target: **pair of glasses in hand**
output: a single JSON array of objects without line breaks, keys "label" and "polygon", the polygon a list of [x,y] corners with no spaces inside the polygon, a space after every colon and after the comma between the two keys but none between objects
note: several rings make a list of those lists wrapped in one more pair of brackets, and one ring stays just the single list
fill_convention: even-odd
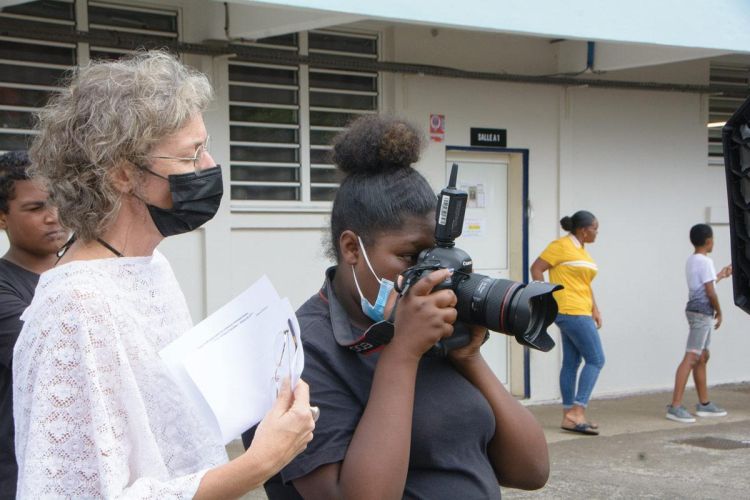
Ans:
[{"label": "pair of glasses in hand", "polygon": [[292,327],[291,322],[289,322],[289,328],[277,332],[274,344],[274,349],[273,353],[275,361],[275,369],[273,378],[273,382],[275,389],[275,396],[278,397],[283,379],[288,376],[291,384],[294,373],[293,367],[295,362],[298,347],[297,340]]}]

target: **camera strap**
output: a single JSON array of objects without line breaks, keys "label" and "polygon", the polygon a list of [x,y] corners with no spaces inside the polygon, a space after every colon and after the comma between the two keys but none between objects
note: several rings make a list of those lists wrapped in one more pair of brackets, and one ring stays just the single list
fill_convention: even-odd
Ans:
[{"label": "camera strap", "polygon": [[394,333],[394,326],[396,310],[398,305],[398,298],[388,318],[373,324],[366,330],[362,334],[357,340],[349,344],[342,344],[347,348],[357,353],[367,355],[377,352],[392,340]]},{"label": "camera strap", "polygon": [[394,333],[394,324],[389,320],[384,320],[371,325],[362,335],[362,336],[353,343],[346,346],[349,349],[358,353],[368,355],[379,350],[392,340]]}]

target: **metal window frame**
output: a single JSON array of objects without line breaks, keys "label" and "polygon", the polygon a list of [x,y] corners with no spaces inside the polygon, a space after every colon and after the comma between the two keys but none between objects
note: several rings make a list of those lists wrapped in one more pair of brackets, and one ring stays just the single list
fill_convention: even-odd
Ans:
[{"label": "metal window frame", "polygon": [[[277,69],[296,73],[297,85],[260,82],[243,82],[228,80],[229,85],[241,85],[250,87],[297,91],[297,104],[291,105],[242,101],[250,107],[258,107],[272,109],[293,109],[297,111],[297,124],[231,121],[230,126],[243,126],[261,128],[273,128],[297,131],[297,141],[281,143],[252,143],[267,145],[272,148],[298,149],[298,162],[274,162],[230,161],[231,166],[239,166],[269,168],[296,168],[299,181],[248,181],[230,180],[230,186],[270,187],[282,187],[296,190],[301,200],[252,200],[230,199],[231,211],[242,211],[260,204],[264,206],[274,206],[304,203],[307,179],[304,173],[305,156],[307,156],[303,139],[304,134],[303,111],[306,103],[303,97],[303,89],[306,83],[303,73],[303,68],[299,65],[256,63],[239,60],[228,60],[227,73],[232,65],[247,67]],[[294,52],[299,52],[303,41],[301,34],[297,38],[297,46],[279,45],[260,42],[246,42],[242,45]],[[248,142],[229,140],[229,146],[249,144]],[[240,104],[236,101],[229,101],[227,105]]]},{"label": "metal window frame", "polygon": [[[151,4],[147,2],[131,2],[125,3],[113,1],[85,0],[80,3],[80,11],[77,16],[86,31],[93,29],[113,31],[133,35],[150,35],[180,42],[183,38],[182,15],[182,8],[176,5],[172,6],[166,6],[162,4]],[[116,10],[171,16],[175,17],[176,32],[172,32],[121,27],[89,22],[88,10],[91,6]],[[129,54],[134,52],[133,50],[99,45],[89,47],[85,55],[87,61],[92,51],[103,51],[122,54]]]},{"label": "metal window frame", "polygon": [[[0,12],[0,17],[37,22],[70,26],[76,26],[76,20],[69,20],[50,18],[45,18],[37,16],[33,16],[24,14],[18,14],[7,12]],[[70,4],[74,6],[74,16],[76,15],[75,10],[76,0],[54,0],[58,2]]]},{"label": "metal window frame", "polygon": [[[310,122],[310,113],[314,111],[361,115],[378,113],[382,107],[382,78],[378,72],[343,70],[310,67],[309,65],[301,64],[295,67],[298,72],[298,110],[299,114],[298,141],[300,153],[299,176],[300,182],[274,183],[255,181],[231,181],[230,185],[276,186],[299,187],[299,200],[248,200],[230,199],[230,205],[232,212],[258,212],[271,211],[310,212],[328,212],[332,204],[332,201],[312,201],[312,191],[316,188],[337,188],[339,183],[312,182],[312,170],[336,170],[335,165],[312,163],[310,156],[312,150],[331,150],[331,145],[311,145],[311,131],[341,132],[346,127],[326,126],[313,126]],[[309,48],[309,32],[300,32],[297,37],[299,54],[304,56],[314,53],[338,56],[359,57],[366,59],[380,59],[382,52],[382,33],[378,32],[355,33],[350,31],[315,30],[311,32],[375,40],[377,45],[377,54],[373,55],[341,51],[334,51]],[[310,96],[312,92],[352,95],[362,95],[376,97],[376,110],[369,110],[310,106]],[[312,73],[369,77],[376,81],[376,90],[372,91],[337,89],[310,86],[310,77]],[[229,60],[228,65],[235,64],[286,69],[292,67],[283,65],[263,64]],[[272,164],[261,162],[231,162],[231,165],[256,166],[268,167]],[[292,47],[264,44],[262,41],[252,46],[292,50]],[[265,84],[272,88],[288,89],[289,86],[278,84]],[[229,123],[244,127],[248,122],[235,122]],[[240,141],[229,141],[231,146]],[[261,124],[256,125],[266,127],[272,124]],[[280,107],[280,105],[269,105],[266,107]],[[229,85],[236,83],[230,80]]]},{"label": "metal window frame", "polygon": [[[14,42],[25,43],[42,47],[59,47],[71,49],[73,51],[74,59],[76,59],[76,45],[72,44],[34,39],[27,39],[15,37],[0,36],[0,40],[4,40]],[[70,70],[73,66],[50,63],[10,59],[0,59],[0,63],[17,66],[36,68]],[[28,84],[26,83],[0,81],[0,87],[22,90],[28,90],[47,91],[54,92],[62,90],[59,86],[51,85]],[[32,129],[9,127],[0,127],[0,134],[5,135],[21,135],[30,137],[38,134],[38,132]],[[40,108],[35,106],[28,106],[8,105],[0,104],[0,110],[30,113],[37,112]],[[46,22],[46,19],[33,16],[22,16],[27,20],[32,20],[40,22]],[[12,17],[4,13],[0,13],[0,16]],[[0,150],[0,154],[5,153],[5,150]]]},{"label": "metal window frame", "polygon": [[310,48],[309,53],[321,54],[338,56],[357,57],[365,59],[379,60],[379,56],[381,52],[379,42],[380,37],[378,33],[372,33],[316,29],[306,33],[307,37],[310,34],[318,34],[354,38],[365,39],[375,41],[376,47],[376,52],[372,54],[339,50]]},{"label": "metal window frame", "polygon": [[[57,1],[74,5],[74,20],[67,20],[4,12],[0,12],[0,18],[15,19],[49,24],[71,26],[86,30],[91,28],[111,30],[125,33],[154,35],[177,40],[182,40],[182,8],[177,6],[167,8],[163,5],[153,6],[147,3],[127,4],[116,2],[60,0]],[[174,16],[177,31],[173,33],[156,30],[135,29],[88,23],[88,10],[90,6],[113,9]],[[89,46],[85,43],[70,43],[18,37],[4,36],[0,39],[15,42],[44,46],[69,48],[74,51],[75,65],[85,64],[90,58],[91,52],[102,51],[124,54],[130,53],[134,51],[115,47],[97,46]],[[20,60],[0,59],[2,63],[28,67],[69,70],[76,66]],[[14,82],[0,82],[0,86],[22,90],[61,91],[61,87],[54,85],[29,84]],[[0,134],[33,136],[39,133],[32,129],[6,128],[0,127]],[[0,110],[9,111],[32,112],[38,111],[39,107],[8,105],[0,105]]]},{"label": "metal window frame", "polygon": [[174,14],[179,19],[179,12],[177,8],[167,8],[162,4],[156,4],[152,7],[147,3],[142,3],[140,4],[131,2],[125,3],[114,1],[89,0],[87,3],[87,7],[117,8],[115,9],[152,14],[156,14],[168,16]]},{"label": "metal window frame", "polygon": [[[302,148],[300,142],[302,136],[300,123],[301,115],[300,90],[300,66],[255,63],[239,60],[229,60],[227,64],[228,86],[236,86],[284,90],[297,92],[297,104],[266,103],[251,101],[239,101],[227,100],[227,106],[250,108],[283,109],[297,111],[298,123],[294,124],[257,122],[230,120],[228,128],[235,126],[253,128],[273,128],[285,130],[296,130],[298,140],[294,142],[283,142],[275,143],[248,141],[234,141],[230,138],[228,142],[228,149],[236,146],[281,149],[297,149],[299,162],[271,162],[230,160],[230,172],[232,167],[247,167],[297,169],[299,181],[257,181],[233,180],[230,173],[230,198],[231,196],[231,187],[237,186],[266,187],[284,187],[297,190],[301,195],[303,191],[302,185]],[[251,68],[264,68],[288,71],[296,75],[297,84],[285,84],[232,80],[229,76],[231,66]],[[246,42],[244,45],[296,51],[298,47]],[[252,202],[257,200],[236,200],[232,199],[230,204]]]}]

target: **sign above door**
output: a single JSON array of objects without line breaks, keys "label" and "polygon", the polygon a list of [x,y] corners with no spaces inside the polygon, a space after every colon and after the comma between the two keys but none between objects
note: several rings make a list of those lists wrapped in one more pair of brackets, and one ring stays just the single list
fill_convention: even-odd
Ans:
[{"label": "sign above door", "polygon": [[473,146],[498,147],[507,147],[507,129],[477,128],[472,128],[470,130],[470,145]]}]

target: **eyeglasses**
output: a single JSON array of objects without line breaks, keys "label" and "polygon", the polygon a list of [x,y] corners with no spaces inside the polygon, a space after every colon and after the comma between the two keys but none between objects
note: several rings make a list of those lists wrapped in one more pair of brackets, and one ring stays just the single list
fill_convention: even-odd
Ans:
[{"label": "eyeglasses", "polygon": [[276,359],[273,381],[275,388],[275,394],[277,398],[281,388],[281,384],[284,376],[284,368],[288,368],[288,375],[291,383],[293,376],[293,365],[296,358],[297,347],[297,339],[291,327],[277,333],[274,350],[275,359]]},{"label": "eyeglasses", "polygon": [[163,156],[150,156],[151,158],[160,159],[165,159],[183,161],[191,161],[195,170],[199,169],[198,168],[198,163],[201,159],[204,153],[209,153],[209,146],[210,136],[207,136],[206,141],[202,144],[198,146],[193,157],[185,157]]}]

